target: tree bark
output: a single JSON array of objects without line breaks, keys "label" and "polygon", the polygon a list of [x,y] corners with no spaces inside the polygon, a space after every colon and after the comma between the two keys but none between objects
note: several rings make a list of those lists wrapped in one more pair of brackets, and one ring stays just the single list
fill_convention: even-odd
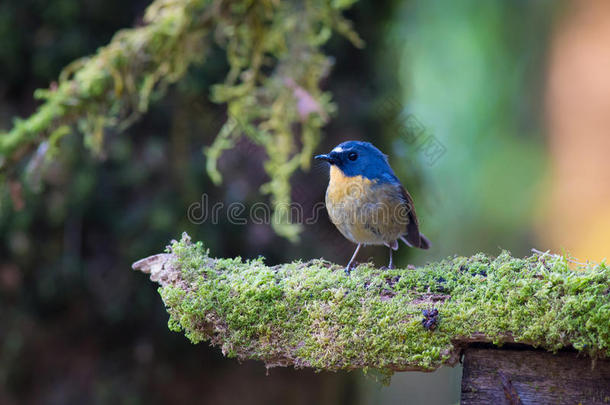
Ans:
[{"label": "tree bark", "polygon": [[593,361],[574,352],[561,352],[554,354],[537,350],[507,350],[470,348],[465,351],[462,382],[461,405],[496,404],[522,405],[533,404],[610,404],[610,361],[606,360]]}]

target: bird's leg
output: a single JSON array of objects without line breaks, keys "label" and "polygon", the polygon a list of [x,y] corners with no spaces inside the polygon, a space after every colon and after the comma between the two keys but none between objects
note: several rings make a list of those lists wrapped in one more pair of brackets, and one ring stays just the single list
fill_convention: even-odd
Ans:
[{"label": "bird's leg", "polygon": [[[393,250],[397,250],[398,248],[398,240],[394,240],[390,242],[384,242],[384,245],[388,247],[390,250],[389,264],[387,268],[388,269],[392,269],[394,268],[393,263]],[[384,267],[382,267],[382,269],[387,269]]]},{"label": "bird's leg", "polygon": [[353,255],[352,256],[345,269],[346,274],[349,275],[351,270],[352,264],[356,257],[361,247],[361,244],[358,244]]},{"label": "bird's leg", "polygon": [[389,260],[388,269],[392,269],[394,268],[393,261],[393,250],[390,246],[389,250],[390,254],[389,255]]}]

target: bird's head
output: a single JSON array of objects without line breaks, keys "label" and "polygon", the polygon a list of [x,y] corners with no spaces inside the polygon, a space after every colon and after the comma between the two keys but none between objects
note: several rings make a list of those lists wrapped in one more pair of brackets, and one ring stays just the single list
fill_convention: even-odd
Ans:
[{"label": "bird's head", "polygon": [[338,168],[348,177],[358,176],[362,176],[372,180],[390,181],[396,178],[388,163],[387,156],[370,143],[359,141],[348,141],[342,143],[337,146],[329,153],[315,156],[315,159],[325,161]]}]

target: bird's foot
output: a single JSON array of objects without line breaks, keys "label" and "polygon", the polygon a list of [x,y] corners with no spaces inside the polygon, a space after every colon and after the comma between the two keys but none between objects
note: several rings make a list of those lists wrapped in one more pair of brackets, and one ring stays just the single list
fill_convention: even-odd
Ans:
[{"label": "bird's foot", "polygon": [[344,270],[346,274],[347,275],[349,276],[352,270],[358,266],[359,264],[358,262],[354,261],[352,262],[351,262],[346,266]]}]

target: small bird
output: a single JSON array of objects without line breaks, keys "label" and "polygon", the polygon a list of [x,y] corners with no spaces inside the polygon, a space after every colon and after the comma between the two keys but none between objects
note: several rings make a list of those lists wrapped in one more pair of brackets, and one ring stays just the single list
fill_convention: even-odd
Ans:
[{"label": "small bird", "polygon": [[352,265],[362,245],[386,245],[390,252],[388,268],[393,268],[392,252],[398,249],[398,238],[408,246],[427,250],[431,245],[428,239],[420,232],[412,198],[397,178],[388,162],[387,156],[370,143],[359,141],[347,141],[335,147],[330,153],[315,156],[316,160],[327,161],[330,165],[330,179],[326,194],[326,207],[331,220],[342,234],[357,246],[345,270],[349,276]]}]

